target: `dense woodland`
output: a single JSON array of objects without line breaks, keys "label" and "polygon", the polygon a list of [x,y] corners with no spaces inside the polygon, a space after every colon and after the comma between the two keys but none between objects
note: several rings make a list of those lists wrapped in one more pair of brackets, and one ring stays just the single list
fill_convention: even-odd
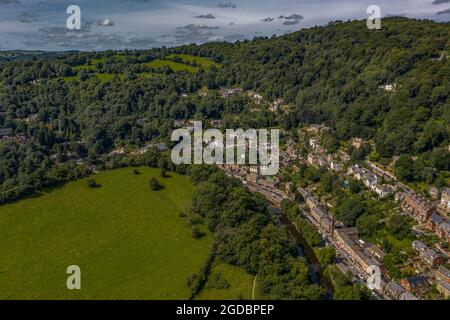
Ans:
[{"label": "dense woodland", "polygon": [[[0,179],[3,202],[55,182],[82,176],[89,167],[98,163],[101,156],[120,146],[140,146],[150,141],[167,141],[175,119],[223,119],[226,127],[257,127],[280,126],[289,132],[304,124],[324,123],[336,130],[331,145],[355,136],[373,140],[376,146],[371,155],[376,161],[404,155],[397,169],[405,180],[434,182],[442,170],[450,170],[449,140],[450,124],[450,101],[449,24],[399,18],[383,19],[383,30],[367,30],[364,21],[334,22],[326,26],[307,29],[280,37],[262,38],[234,43],[213,43],[142,51],[66,53],[50,59],[37,55],[35,61],[13,61],[0,63],[0,128],[12,128],[13,135],[25,137],[23,142],[3,141],[0,145]],[[250,112],[251,102],[247,97],[237,96],[224,100],[214,90],[224,86],[250,89],[261,93],[268,102],[282,97],[289,105],[290,112],[275,114],[264,109],[255,114]],[[184,53],[208,58],[220,65],[207,68],[198,68],[198,72],[174,71],[168,67],[153,67],[147,64],[174,53]],[[65,163],[72,155],[88,160],[85,169]],[[388,84],[397,84],[396,92],[387,92],[379,87]],[[113,74],[108,81],[99,80],[94,72]],[[197,94],[202,87],[212,90],[205,96]],[[417,160],[411,170],[412,155]],[[141,73],[149,73],[150,77],[140,77]],[[96,69],[79,67],[87,64]],[[65,80],[75,76],[74,82]]]},{"label": "dense woodland", "polygon": [[293,240],[285,226],[279,226],[278,218],[273,215],[267,206],[265,198],[261,195],[251,193],[238,182],[228,178],[225,174],[210,166],[191,166],[189,172],[191,179],[198,184],[193,200],[192,211],[204,217],[207,227],[213,232],[215,240],[214,257],[223,262],[241,267],[250,274],[257,277],[258,297],[266,299],[310,299],[315,300],[325,298],[325,289],[318,285],[310,282],[308,265],[305,259],[298,256]]}]

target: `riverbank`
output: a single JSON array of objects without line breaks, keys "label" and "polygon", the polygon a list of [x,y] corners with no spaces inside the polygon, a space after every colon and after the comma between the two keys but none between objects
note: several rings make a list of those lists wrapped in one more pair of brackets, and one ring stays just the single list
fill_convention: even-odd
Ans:
[{"label": "riverbank", "polygon": [[334,291],[334,287],[332,283],[328,277],[324,273],[321,265],[314,249],[308,242],[301,233],[295,225],[286,215],[282,213],[280,209],[272,206],[273,211],[280,219],[280,223],[287,226],[290,234],[294,240],[299,252],[299,255],[303,257],[307,260],[310,270],[310,278],[312,283],[318,284],[325,288],[327,295],[327,299],[332,299]]}]

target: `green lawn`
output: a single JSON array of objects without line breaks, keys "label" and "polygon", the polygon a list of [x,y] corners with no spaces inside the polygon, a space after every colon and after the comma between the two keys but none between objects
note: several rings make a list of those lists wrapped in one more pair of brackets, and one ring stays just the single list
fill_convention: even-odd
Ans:
[{"label": "green lawn", "polygon": [[66,82],[74,81],[75,80],[79,80],[79,77],[77,76],[71,76],[69,77],[62,77],[62,79]]},{"label": "green lawn", "polygon": [[80,66],[76,66],[72,67],[73,72],[74,71],[87,70],[94,70],[96,69],[94,65],[78,65]]},{"label": "green lawn", "polygon": [[[222,263],[216,263],[214,266],[203,291],[197,296],[197,300],[219,300],[240,299],[251,300],[252,298],[253,277],[248,274],[241,268]],[[228,288],[224,289],[218,288],[212,283],[212,279],[215,279],[217,274],[220,274],[220,279],[225,279],[229,286]]]},{"label": "green lawn", "polygon": [[[116,74],[102,73],[96,73],[96,77],[102,82],[108,81],[113,79],[115,75]],[[120,75],[119,75],[120,78],[124,77]]]},{"label": "green lawn", "polygon": [[196,62],[196,63],[204,68],[210,68],[213,66],[220,67],[220,65],[209,59],[202,57],[192,55],[184,54],[172,54],[166,57],[169,59],[173,59],[171,58],[177,57],[181,59],[186,62]]},{"label": "green lawn", "polygon": [[[159,178],[159,170],[140,168],[141,175],[134,175],[131,168],[101,173],[93,177],[101,187],[92,190],[87,187],[86,179],[73,182],[45,194],[0,207],[0,299],[183,299],[189,296],[186,279],[190,273],[198,272],[206,258],[210,248],[210,234],[199,240],[193,238],[190,230],[179,216],[179,210],[190,203],[193,187],[187,178],[170,173],[171,178]],[[81,290],[69,291],[66,287],[66,268],[73,264],[81,267]],[[167,188],[157,192],[150,190],[148,182],[153,175]]]},{"label": "green lawn", "polygon": [[145,64],[146,65],[153,68],[161,68],[165,66],[167,66],[171,68],[173,72],[183,71],[187,71],[191,73],[194,73],[198,71],[198,68],[184,64],[175,62],[168,60],[159,59],[151,61]]}]

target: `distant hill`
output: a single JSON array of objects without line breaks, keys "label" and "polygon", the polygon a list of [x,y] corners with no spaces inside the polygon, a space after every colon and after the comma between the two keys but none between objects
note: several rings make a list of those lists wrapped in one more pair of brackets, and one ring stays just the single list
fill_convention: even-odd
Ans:
[{"label": "distant hill", "polygon": [[[262,37],[234,43],[220,42],[171,48],[98,52],[52,53],[7,53],[19,61],[3,64],[0,73],[0,123],[7,134],[15,133],[10,139],[28,139],[29,145],[19,148],[8,145],[2,152],[5,165],[0,168],[0,181],[6,191],[19,184],[14,192],[5,193],[3,201],[10,200],[29,190],[29,183],[25,176],[33,176],[32,187],[37,186],[44,180],[50,184],[56,177],[39,175],[35,169],[43,163],[53,163],[49,158],[53,155],[62,160],[69,154],[88,155],[92,161],[122,145],[142,146],[152,140],[169,140],[175,121],[198,118],[206,120],[222,119],[226,128],[264,128],[277,126],[294,135],[297,128],[305,124],[324,123],[334,131],[328,145],[338,145],[356,137],[371,140],[373,147],[370,151],[372,160],[392,163],[393,157],[407,154],[416,156],[416,180],[447,186],[449,179],[441,173],[450,171],[450,59],[450,24],[404,18],[383,18],[381,30],[368,30],[365,21],[332,22],[326,26],[314,27],[279,37]],[[218,92],[221,87],[252,90],[263,96],[264,104],[257,107],[246,94],[224,99]],[[286,107],[283,112],[272,112],[269,107],[272,102],[282,98]],[[19,62],[27,58],[40,60],[35,62]]]},{"label": "distant hill", "polygon": [[28,51],[15,50],[11,51],[0,51],[0,62],[17,61],[29,61],[49,59],[56,57],[56,56],[61,53],[57,52],[35,51]]}]

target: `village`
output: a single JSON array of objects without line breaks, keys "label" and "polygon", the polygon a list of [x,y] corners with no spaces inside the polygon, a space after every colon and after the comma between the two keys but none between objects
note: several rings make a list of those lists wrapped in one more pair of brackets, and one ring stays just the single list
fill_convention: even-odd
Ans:
[{"label": "village", "polygon": [[[273,204],[279,206],[284,199],[297,200],[306,219],[317,228],[329,245],[333,246],[336,250],[340,268],[345,272],[354,273],[356,278],[366,282],[370,275],[368,271],[371,266],[378,266],[382,273],[381,287],[375,292],[379,296],[392,299],[407,300],[417,300],[433,285],[447,299],[450,295],[450,271],[443,265],[448,261],[450,250],[445,246],[430,247],[419,241],[413,242],[412,248],[418,253],[413,262],[418,275],[405,278],[398,282],[391,280],[387,274],[383,264],[385,254],[381,248],[375,244],[366,242],[359,237],[358,229],[354,227],[347,228],[327,212],[327,205],[322,203],[311,191],[305,188],[297,187],[293,193],[291,183],[283,183],[279,176],[271,177],[265,177],[258,174],[258,168],[253,166],[221,165],[221,169],[229,175],[239,179],[253,191],[261,193]],[[403,212],[416,220],[420,227],[433,233],[444,242],[450,242],[450,231],[448,218],[440,214],[433,205],[410,189],[404,189],[393,177],[382,176],[379,170],[367,169],[357,165],[351,165],[344,171],[345,164],[350,160],[349,156],[340,150],[337,154],[328,155],[315,139],[310,139],[311,150],[306,159],[299,159],[291,149],[280,151],[282,166],[292,164],[297,160],[307,164],[326,168],[346,176],[351,176],[362,182],[369,189],[380,197],[384,197],[394,194],[399,207]],[[443,189],[439,207],[448,212],[450,206],[449,189]],[[313,126],[312,130],[318,129]]]},{"label": "village", "polygon": [[[280,167],[289,167],[296,171],[299,163],[337,173],[345,179],[350,177],[359,181],[378,198],[393,197],[401,213],[414,219],[415,223],[413,230],[417,235],[430,235],[440,239],[430,246],[418,240],[412,242],[411,247],[416,254],[410,262],[416,274],[395,281],[388,275],[382,259],[387,255],[378,245],[361,240],[357,227],[347,227],[327,211],[327,203],[322,203],[319,197],[315,196],[313,190],[297,186],[293,186],[291,182],[283,182],[281,176],[266,177],[259,174],[259,168],[254,166],[220,165],[219,167],[230,176],[237,178],[251,190],[263,194],[272,204],[279,206],[284,199],[296,200],[306,219],[321,233],[327,244],[335,248],[337,264],[344,273],[353,274],[356,281],[366,284],[372,266],[377,266],[381,271],[381,280],[380,287],[374,289],[374,295],[383,298],[399,300],[420,300],[433,287],[444,298],[450,298],[450,271],[445,265],[449,260],[450,222],[447,216],[450,212],[450,188],[439,190],[435,187],[430,187],[429,195],[432,199],[428,199],[397,179],[393,173],[370,161],[366,160],[359,164],[350,164],[351,156],[340,149],[333,153],[329,153],[320,144],[320,135],[331,129],[322,124],[315,124],[303,129],[309,138],[308,155],[302,157],[291,138],[280,150]],[[368,142],[360,138],[354,138],[350,143],[356,150]],[[242,90],[235,89],[223,90],[224,97],[234,94],[244,94]],[[258,94],[251,94],[260,104],[262,99]],[[279,99],[270,105],[278,106]]]},{"label": "village", "polygon": [[[444,298],[450,298],[450,271],[445,265],[449,261],[450,223],[447,216],[450,212],[450,188],[439,190],[435,187],[430,187],[429,193],[432,199],[427,199],[397,179],[393,173],[368,160],[358,164],[352,164],[350,155],[340,148],[335,153],[329,153],[320,143],[320,136],[331,129],[323,124],[314,124],[301,129],[303,135],[308,137],[307,155],[303,157],[296,146],[296,142],[290,139],[280,149],[280,168],[292,168],[295,172],[300,164],[311,166],[335,173],[345,179],[353,178],[361,182],[368,190],[381,199],[393,197],[400,212],[414,219],[415,223],[413,230],[418,238],[422,235],[432,235],[440,240],[428,245],[418,240],[411,243],[411,248],[415,253],[410,264],[416,274],[395,281],[389,276],[384,264],[385,253],[378,245],[362,240],[357,227],[348,227],[329,213],[329,203],[325,203],[314,194],[315,190],[293,185],[292,182],[284,182],[280,174],[273,176],[265,176],[261,174],[261,167],[246,165],[218,165],[227,175],[237,178],[252,191],[263,194],[272,204],[279,206],[284,199],[289,199],[297,202],[304,216],[319,232],[328,246],[332,246],[336,251],[336,264],[343,273],[351,275],[354,281],[366,285],[368,279],[373,275],[369,274],[375,265],[381,272],[381,279],[379,287],[373,289],[374,296],[380,299],[409,300],[423,299],[425,293],[433,288]],[[227,99],[234,95],[245,95],[251,98],[255,105],[263,105],[265,100],[259,93],[238,88],[228,89],[222,88],[218,91],[222,98]],[[285,113],[290,109],[286,106],[281,98],[267,104],[270,111]],[[174,128],[185,128],[193,132],[194,128],[194,120],[178,120],[173,123]],[[155,144],[151,144],[141,149],[138,153],[143,153],[152,147],[162,151],[168,148],[164,143]],[[221,129],[223,125],[221,118],[207,121],[206,127]],[[359,138],[353,138],[350,142],[353,148],[359,149],[369,141]]]},{"label": "village", "polygon": [[[415,253],[410,264],[414,271],[414,275],[395,280],[390,277],[384,264],[385,253],[379,245],[365,241],[361,237],[357,227],[348,227],[336,218],[329,210],[332,205],[315,194],[315,188],[303,187],[283,180],[280,174],[273,176],[266,176],[261,174],[262,167],[246,165],[218,165],[226,174],[238,179],[252,191],[263,194],[271,204],[279,207],[285,198],[297,203],[304,217],[321,234],[326,245],[334,248],[336,252],[335,263],[342,273],[350,275],[355,282],[366,285],[373,267],[379,268],[381,275],[380,285],[371,292],[379,299],[412,300],[422,299],[431,288],[437,290],[442,298],[450,298],[450,271],[448,267],[450,251],[448,245],[450,241],[450,222],[448,216],[450,212],[450,188],[439,189],[435,187],[430,187],[428,199],[397,179],[394,174],[381,166],[366,159],[358,164],[352,163],[350,155],[340,148],[331,154],[320,143],[321,135],[332,129],[323,124],[314,124],[299,129],[300,136],[306,137],[307,143],[304,149],[308,152],[300,152],[298,142],[290,138],[279,148],[280,160],[280,168],[298,171],[298,165],[309,166],[334,173],[346,180],[351,178],[361,182],[365,188],[381,199],[393,197],[400,212],[414,219],[415,223],[413,230],[418,239],[412,242],[411,248]],[[141,155],[152,149],[163,152],[169,149],[165,142],[147,143],[138,149],[128,150],[123,147],[119,147],[102,157],[132,155]],[[232,89],[220,88],[219,93],[224,100],[234,95],[245,95],[251,98],[255,105],[263,105],[264,99],[258,93],[237,88]],[[14,135],[13,129],[5,128],[0,130],[0,138],[6,141],[11,140],[22,142],[28,139],[25,135]],[[289,108],[281,99],[277,99],[267,105],[271,112],[287,113]],[[194,120],[176,120],[173,124],[173,129],[184,128],[194,132]],[[211,119],[204,123],[206,128],[224,129],[222,119]],[[360,138],[354,138],[349,142],[353,148],[359,149],[368,142]],[[419,240],[422,235],[437,237],[438,241],[434,241],[431,245]],[[69,154],[69,159],[80,164],[86,164],[88,159]],[[30,122],[36,121],[36,117],[30,117],[24,120]],[[51,158],[55,160],[56,154]]]}]

